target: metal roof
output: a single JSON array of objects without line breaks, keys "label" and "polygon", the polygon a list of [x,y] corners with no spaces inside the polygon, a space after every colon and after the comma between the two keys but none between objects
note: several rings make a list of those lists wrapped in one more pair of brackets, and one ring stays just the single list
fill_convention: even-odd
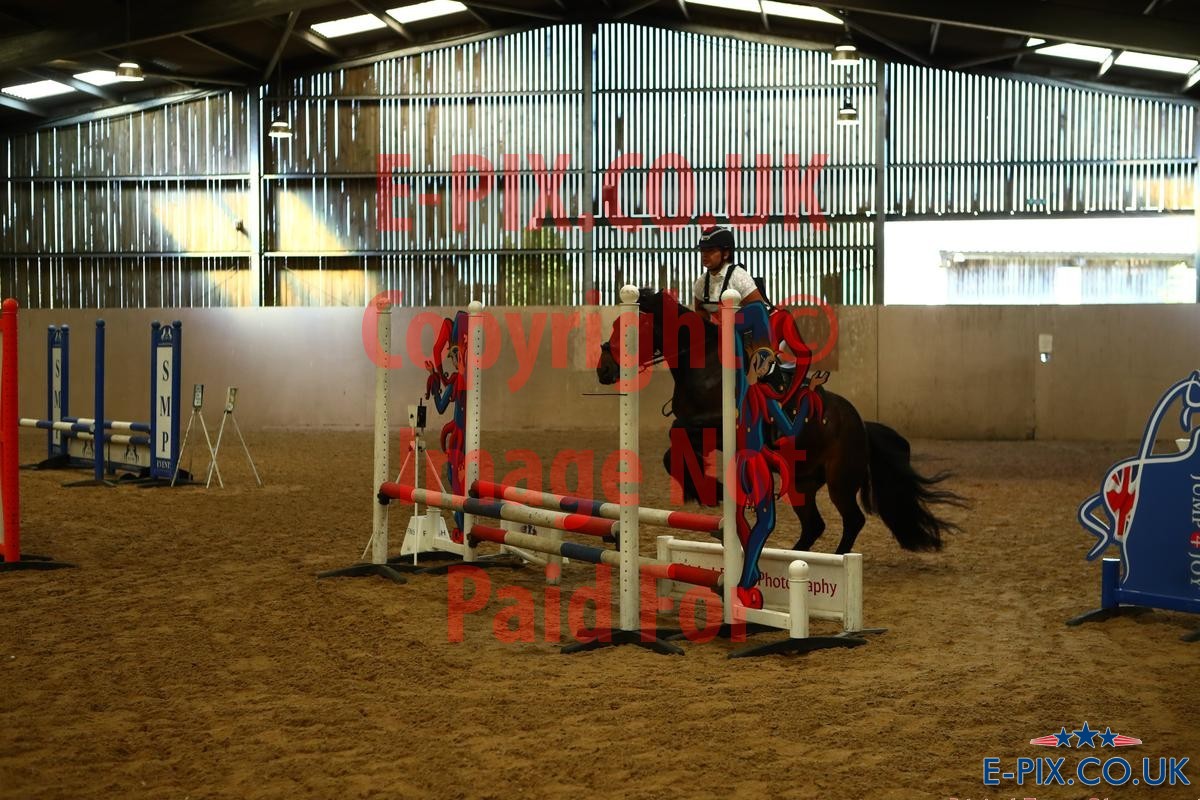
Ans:
[{"label": "metal roof", "polygon": [[[12,130],[50,123],[109,107],[149,105],[183,94],[265,84],[281,73],[284,77],[377,60],[436,46],[553,24],[626,22],[815,48],[830,47],[844,33],[841,26],[767,13],[759,0],[740,0],[759,13],[682,0],[464,0],[465,11],[402,24],[385,12],[390,8],[415,5],[411,0],[195,0],[175,2],[104,0],[4,0],[0,10],[0,87],[48,79],[68,84],[75,92],[27,101],[0,93],[0,128]],[[1200,60],[1200,3],[1195,0],[1006,0],[1002,3],[959,0],[841,0],[811,4],[841,17],[862,51],[874,57],[932,67],[1027,76],[1120,91],[1200,98],[1200,83],[1185,89],[1185,76],[1129,66],[1050,57],[1027,45],[1030,36],[1047,40],[1045,46],[1066,42],[1103,47],[1116,54],[1131,51]],[[110,70],[126,58],[138,62],[147,74],[144,82],[94,86],[72,76],[90,70]],[[349,37],[325,38],[311,29],[315,23],[368,13],[382,26]]]}]

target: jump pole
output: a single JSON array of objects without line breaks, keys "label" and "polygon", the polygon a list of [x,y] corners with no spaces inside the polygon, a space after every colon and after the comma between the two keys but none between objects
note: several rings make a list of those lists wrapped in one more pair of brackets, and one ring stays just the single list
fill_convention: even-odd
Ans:
[{"label": "jump pole", "polygon": [[[534,506],[588,514],[592,516],[615,520],[620,520],[621,505],[587,498],[543,492],[487,481],[480,480],[471,485],[471,494],[478,497],[508,500]],[[721,516],[700,514],[637,506],[639,523],[700,532],[717,533],[721,530],[722,520]]]},{"label": "jump pole", "polygon": [[379,489],[380,500],[385,503],[395,500],[460,512],[473,521],[476,515],[524,524],[556,528],[560,530],[603,538],[612,538],[617,534],[620,524],[585,514],[577,514],[532,507],[514,502],[475,498],[417,488],[392,482],[384,482]]},{"label": "jump pole", "polygon": [[[478,481],[481,440],[481,403],[482,359],[484,349],[482,319],[483,305],[479,300],[472,300],[468,306],[468,351],[465,355],[466,377],[465,464],[464,487],[469,487]],[[463,561],[469,563],[477,560],[476,548],[468,535],[474,522],[474,514],[466,513],[463,520]]]},{"label": "jump pole", "polygon": [[[620,553],[612,550],[567,542],[551,542],[543,537],[477,524],[472,529],[472,535],[480,540],[593,563],[620,566]],[[641,573],[658,579],[714,588],[720,584],[721,575],[719,571],[679,564],[661,562],[651,558],[639,556],[639,569]]]}]

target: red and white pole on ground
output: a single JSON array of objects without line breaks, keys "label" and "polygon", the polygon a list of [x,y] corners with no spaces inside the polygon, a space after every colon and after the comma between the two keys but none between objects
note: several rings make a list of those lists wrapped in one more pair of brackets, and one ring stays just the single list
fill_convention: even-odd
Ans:
[{"label": "red and white pole on ground", "polygon": [[735,322],[737,310],[742,298],[736,290],[728,289],[721,295],[720,320],[720,360],[722,367],[722,460],[724,465],[723,500],[722,508],[724,573],[723,590],[723,622],[733,624],[736,593],[742,569],[742,548],[736,533],[735,507],[737,486],[736,457],[736,377]]},{"label": "red and white pole on ground", "polygon": [[[621,504],[604,502],[588,498],[545,492],[488,481],[478,480],[470,487],[472,495],[484,498],[502,499],[527,505],[588,514],[606,519],[620,520]],[[721,531],[721,516],[709,515],[638,506],[639,523],[683,530],[713,533]]]},{"label": "red and white pole on ground", "polygon": [[382,497],[458,512],[473,520],[478,516],[494,518],[522,524],[544,527],[601,538],[614,536],[618,532],[619,523],[583,514],[575,514],[526,506],[516,502],[475,498],[413,487],[405,484],[386,482],[380,486],[379,493]]},{"label": "red and white pole on ground", "polygon": [[[617,551],[573,543],[548,541],[546,537],[505,530],[492,526],[476,524],[472,529],[473,535],[478,539],[548,554],[566,557],[588,562],[619,567],[621,555]],[[639,557],[639,567],[642,574],[661,580],[669,580],[712,588],[720,586],[721,573],[717,570],[676,563],[664,563],[648,557]]]}]

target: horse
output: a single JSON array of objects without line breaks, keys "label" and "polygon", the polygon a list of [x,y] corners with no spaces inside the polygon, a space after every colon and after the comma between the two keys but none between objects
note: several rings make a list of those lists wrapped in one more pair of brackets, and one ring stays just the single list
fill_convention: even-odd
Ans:
[{"label": "horse", "polygon": [[[794,549],[809,552],[827,528],[815,501],[816,492],[825,484],[843,523],[837,554],[850,553],[866,520],[864,512],[877,514],[903,549],[913,551],[941,551],[944,536],[960,527],[935,513],[933,505],[968,507],[965,498],[938,486],[952,475],[946,472],[924,476],[911,465],[911,445],[899,432],[879,422],[865,422],[849,400],[820,386],[816,389],[824,407],[822,419],[811,418],[794,438],[794,447],[806,457],[794,467],[793,507],[802,528]],[[722,414],[718,328],[675,300],[669,292],[641,289],[639,296],[639,370],[666,361],[674,382],[670,411],[676,418],[672,428],[683,428],[695,462],[701,464],[718,440]],[[610,341],[602,343],[595,374],[602,385],[617,383],[620,370],[620,320],[616,321]],[[721,489],[706,494],[687,472],[681,477],[685,500],[697,500],[714,506]],[[681,463],[669,447],[662,460],[670,475],[673,463]],[[673,447],[683,443],[673,436]],[[795,405],[786,410],[796,414]]]}]

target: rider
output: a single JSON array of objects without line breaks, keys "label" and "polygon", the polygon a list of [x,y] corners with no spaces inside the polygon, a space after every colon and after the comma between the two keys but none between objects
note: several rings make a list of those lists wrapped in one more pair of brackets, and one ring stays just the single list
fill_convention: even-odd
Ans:
[{"label": "rider", "polygon": [[693,289],[694,308],[707,321],[713,322],[713,315],[719,310],[720,298],[725,290],[731,288],[740,293],[743,305],[753,302],[765,302],[755,282],[743,265],[734,264],[735,241],[733,232],[725,226],[711,226],[703,229],[696,249],[700,251],[704,273],[695,281]]}]

